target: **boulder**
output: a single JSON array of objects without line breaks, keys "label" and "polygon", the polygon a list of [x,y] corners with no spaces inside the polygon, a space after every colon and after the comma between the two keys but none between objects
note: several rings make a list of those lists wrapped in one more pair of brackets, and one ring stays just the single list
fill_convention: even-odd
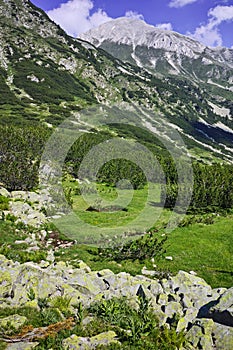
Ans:
[{"label": "boulder", "polygon": [[224,325],[231,326],[232,328],[233,324],[233,287],[224,292],[219,298],[216,304],[210,308],[209,313],[210,317],[213,318],[214,321]]},{"label": "boulder", "polygon": [[178,318],[181,318],[183,315],[184,314],[183,311],[181,304],[177,302],[173,301],[170,301],[165,307],[165,311],[164,311],[167,317],[168,324],[170,319],[171,321],[174,317]]},{"label": "boulder", "polygon": [[37,342],[16,342],[18,343],[9,344],[6,349],[7,350],[30,350],[35,348],[39,343]]},{"label": "boulder", "polygon": [[0,196],[4,196],[5,197],[10,198],[11,195],[9,191],[3,187],[0,187]]},{"label": "boulder", "polygon": [[12,284],[12,280],[10,272],[6,271],[2,272],[0,272],[0,298],[3,298],[9,296],[11,292]]},{"label": "boulder", "polygon": [[215,323],[213,328],[213,332],[215,343],[216,349],[219,350],[232,350],[233,348],[233,328],[216,323]]},{"label": "boulder", "polygon": [[3,328],[7,328],[11,327],[17,331],[20,328],[24,325],[27,320],[27,318],[26,317],[15,314],[4,318],[0,318],[0,329]]},{"label": "boulder", "polygon": [[116,333],[112,331],[108,331],[97,335],[93,337],[78,337],[77,335],[73,335],[63,341],[63,347],[68,350],[87,350],[96,349],[96,347],[101,345],[106,346],[107,346],[111,344],[120,344],[120,342],[115,338],[117,337]]},{"label": "boulder", "polygon": [[213,320],[208,319],[205,319],[201,320],[196,320],[196,322],[192,325],[191,329],[187,332],[186,337],[187,340],[195,349],[210,350],[214,349],[214,345],[212,337],[212,333],[214,328],[214,324]]}]

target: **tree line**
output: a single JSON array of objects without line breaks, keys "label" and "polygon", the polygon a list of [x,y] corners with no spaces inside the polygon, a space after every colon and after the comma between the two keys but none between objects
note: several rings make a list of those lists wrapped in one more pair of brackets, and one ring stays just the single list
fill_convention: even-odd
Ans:
[{"label": "tree line", "polygon": [[[0,182],[9,190],[28,190],[35,189],[38,185],[38,170],[40,162],[40,157],[47,139],[51,134],[51,130],[42,126],[30,127],[0,126]],[[194,178],[193,193],[189,209],[196,212],[201,211],[215,211],[219,209],[224,209],[233,208],[233,192],[232,188],[233,180],[233,165],[215,163],[210,165],[202,162],[193,161],[193,170]],[[101,183],[105,183],[111,186],[116,186],[120,180],[125,179],[129,180],[134,189],[138,189],[143,188],[146,184],[148,179],[143,170],[144,165],[150,160],[145,158],[141,162],[141,167],[132,161],[124,159],[112,159],[105,163],[103,158],[102,165],[97,174],[97,181]],[[85,134],[74,143],[67,155],[64,167],[64,171],[70,173],[73,177],[78,177],[80,165],[85,155],[96,145],[114,137],[107,131],[97,133],[93,129],[93,133]],[[157,157],[166,177],[165,191],[160,196],[166,196],[165,206],[168,208],[173,208],[175,204],[179,187],[176,166],[173,160],[166,153]],[[148,175],[151,182],[159,182],[161,173],[157,173],[153,178],[153,174]],[[137,157],[141,158],[145,155],[140,154],[140,149]],[[126,182],[126,189],[129,183]]]}]

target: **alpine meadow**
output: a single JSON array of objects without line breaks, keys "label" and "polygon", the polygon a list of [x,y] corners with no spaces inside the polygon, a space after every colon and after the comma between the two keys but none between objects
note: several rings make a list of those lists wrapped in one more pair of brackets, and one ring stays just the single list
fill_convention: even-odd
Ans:
[{"label": "alpine meadow", "polygon": [[78,38],[71,37],[43,11],[28,0],[0,0],[0,283],[0,350],[122,349],[133,350],[233,350],[233,344],[233,63],[233,48],[207,46],[191,37],[148,24],[140,18],[126,16],[110,20],[81,34]]}]

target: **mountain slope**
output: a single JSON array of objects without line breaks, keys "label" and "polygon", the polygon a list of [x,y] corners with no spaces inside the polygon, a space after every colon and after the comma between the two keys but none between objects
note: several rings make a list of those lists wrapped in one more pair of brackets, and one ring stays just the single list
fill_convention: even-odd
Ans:
[{"label": "mountain slope", "polygon": [[109,101],[116,102],[122,99],[122,87],[128,85],[119,67],[119,63],[111,58],[107,54],[95,49],[92,45],[83,43],[68,36],[56,25],[51,21],[43,11],[35,7],[31,2],[26,0],[10,1],[0,0],[0,28],[2,35],[0,39],[0,62],[2,99],[1,100],[1,120],[7,123],[12,122],[20,123],[29,120],[45,121],[54,124],[69,116],[71,111],[78,110],[88,105]]},{"label": "mountain slope", "polygon": [[[150,109],[158,120],[166,119],[170,126],[179,130],[193,155],[205,153],[208,159],[210,151],[216,156],[231,159],[232,155],[231,147],[233,138],[233,124],[231,118],[233,110],[230,97],[220,98],[202,86],[181,75],[177,76],[168,75],[160,77],[129,63],[125,63],[117,58],[85,41],[72,38],[66,34],[61,28],[51,21],[43,11],[37,8],[29,0],[0,0],[0,29],[2,34],[0,40],[0,87],[1,91],[0,112],[0,124],[27,124],[44,123],[51,126],[56,125],[66,118],[76,113],[85,107],[102,103],[110,106],[114,104],[118,106],[125,102]],[[197,50],[201,47],[197,43]]]},{"label": "mountain slope", "polygon": [[177,33],[161,29],[147,24],[143,20],[124,18],[118,18],[118,19],[108,22],[82,35],[81,38],[90,42],[97,46],[104,49],[118,58],[136,65],[146,68],[153,73],[167,75],[182,75],[196,81],[213,85],[217,84],[226,90],[233,91],[233,50],[224,48],[210,48],[190,38]]}]

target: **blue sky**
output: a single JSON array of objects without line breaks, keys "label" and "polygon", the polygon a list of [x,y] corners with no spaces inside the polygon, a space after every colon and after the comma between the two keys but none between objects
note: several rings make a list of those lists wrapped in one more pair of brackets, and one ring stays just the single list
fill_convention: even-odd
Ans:
[{"label": "blue sky", "polygon": [[48,1],[44,0],[30,0],[37,6],[45,10],[52,19],[59,24],[69,34],[76,37],[80,34],[113,18],[125,16],[143,19],[150,24],[191,36],[209,46],[220,46],[233,47],[233,0],[133,0],[52,0]]}]

